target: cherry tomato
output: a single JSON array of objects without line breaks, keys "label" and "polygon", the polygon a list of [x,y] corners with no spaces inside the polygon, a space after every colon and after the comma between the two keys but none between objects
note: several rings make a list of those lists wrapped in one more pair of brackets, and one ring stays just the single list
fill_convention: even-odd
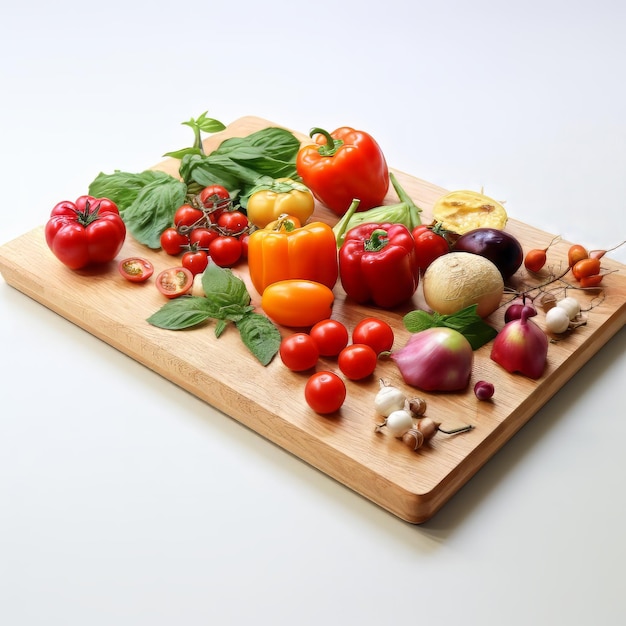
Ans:
[{"label": "cherry tomato", "polygon": [[442,233],[440,225],[432,227],[425,225],[418,225],[411,231],[415,242],[415,247],[417,259],[417,264],[423,273],[431,263],[437,258],[449,252],[450,248],[448,241]]},{"label": "cherry tomato", "polygon": [[153,275],[154,268],[151,262],[139,257],[132,257],[121,260],[117,266],[120,274],[130,282],[144,282]]},{"label": "cherry tomato", "polygon": [[189,240],[190,244],[206,250],[208,249],[210,243],[220,235],[214,228],[197,227],[192,229],[189,234]]},{"label": "cherry tomato", "polygon": [[203,272],[207,268],[209,257],[206,251],[198,249],[193,249],[184,253],[181,260],[181,265],[189,270],[194,276]]},{"label": "cherry tomato", "polygon": [[209,215],[211,221],[215,222],[219,216],[224,210],[229,208],[231,204],[230,194],[225,187],[218,185],[211,185],[206,187],[200,192],[199,197],[200,203],[204,206],[205,210]]},{"label": "cherry tomato", "polygon": [[209,255],[216,264],[221,267],[230,267],[234,265],[240,260],[242,253],[242,244],[236,237],[220,235],[209,244]]},{"label": "cherry tomato", "polygon": [[309,333],[317,345],[320,356],[336,357],[347,345],[349,340],[349,334],[346,326],[337,320],[327,319],[319,322],[312,327]]},{"label": "cherry tomato", "polygon": [[346,387],[344,381],[335,373],[328,371],[321,371],[315,373],[308,379],[304,390],[305,400],[312,410],[319,414],[329,414],[338,411],[344,403],[346,396]]},{"label": "cherry tomato", "polygon": [[306,333],[295,333],[295,334],[285,338],[281,342],[279,352],[282,362],[291,370],[297,372],[309,370],[315,366],[319,358],[319,351],[317,345],[312,337]]},{"label": "cherry tomato", "polygon": [[191,290],[194,281],[192,273],[187,268],[181,267],[175,267],[164,270],[157,276],[156,283],[157,289],[168,298],[172,299],[183,295],[187,293]]},{"label": "cherry tomato", "polygon": [[369,346],[375,351],[377,355],[383,352],[390,351],[393,345],[395,337],[392,327],[386,322],[380,319],[373,317],[369,317],[360,321],[353,330],[352,337],[353,344],[364,344]]},{"label": "cherry tomato", "polygon": [[248,260],[248,245],[250,236],[251,235],[247,232],[238,238],[241,244],[241,258]]},{"label": "cherry tomato", "polygon": [[162,232],[160,239],[160,243],[163,250],[170,255],[175,256],[181,253],[189,243],[189,239],[186,235],[180,234],[175,227],[169,227]]},{"label": "cherry tomato", "polygon": [[174,217],[174,224],[176,228],[187,227],[191,227],[195,225],[200,225],[206,216],[203,211],[194,207],[189,204],[184,204],[176,210]]},{"label": "cherry tomato", "polygon": [[361,380],[371,375],[374,371],[376,367],[378,359],[377,355],[373,348],[365,344],[351,344],[345,348],[339,353],[338,360],[338,365],[343,374],[351,380]]},{"label": "cherry tomato", "polygon": [[248,227],[249,223],[247,216],[240,211],[232,210],[234,211],[224,211],[217,219],[217,225],[228,231],[233,235],[241,234]]}]

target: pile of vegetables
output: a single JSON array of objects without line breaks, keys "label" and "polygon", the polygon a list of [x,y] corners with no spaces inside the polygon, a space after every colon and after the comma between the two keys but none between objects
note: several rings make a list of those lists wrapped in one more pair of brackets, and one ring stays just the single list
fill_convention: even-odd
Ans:
[{"label": "pile of vegetables", "polygon": [[[538,379],[546,373],[550,343],[586,322],[581,304],[562,284],[568,274],[580,289],[599,289],[606,274],[600,259],[613,248],[589,251],[580,244],[570,246],[563,271],[553,273],[548,259],[559,237],[527,251],[507,228],[508,215],[502,204],[481,193],[462,190],[445,194],[434,203],[432,223],[422,223],[422,212],[389,170],[382,148],[370,134],[346,126],[330,132],[314,127],[305,143],[283,128],[268,127],[244,137],[224,139],[209,155],[203,150],[202,133],[220,132],[225,126],[205,113],[184,123],[193,130],[193,146],[165,154],[179,160],[178,177],[158,171],[100,173],[78,200],[55,205],[45,230],[46,241],[57,258],[74,271],[90,265],[105,266],[119,254],[127,233],[149,249],[162,251],[173,262],[154,279],[165,300],[161,308],[146,317],[149,324],[172,332],[215,322],[216,338],[232,325],[255,358],[266,367],[278,356],[282,365],[299,376],[304,373],[303,398],[313,412],[323,415],[338,414],[348,395],[350,386],[373,379],[379,367],[395,367],[405,386],[431,394],[466,394],[474,373],[475,352],[486,345],[492,363],[510,375]],[[383,382],[372,403],[375,414],[384,418],[375,431],[390,434],[416,451],[438,432],[453,434],[472,431],[472,425],[446,431],[425,413],[426,401]],[[370,307],[371,312],[351,328],[332,316],[335,299],[339,293],[349,303]],[[150,281],[155,267],[145,259],[134,257],[118,261],[119,272],[130,282]],[[472,389],[477,402],[497,402],[497,390],[489,380],[477,380]],[[253,308],[251,295],[236,271],[244,266],[260,299],[260,311]],[[386,315],[399,317],[409,337],[401,347]],[[510,280],[523,270],[535,281],[522,291],[511,289]],[[332,226],[316,218],[316,202],[322,204],[338,217]],[[492,315],[505,306],[504,323],[498,329]],[[414,298],[420,286],[427,309],[414,306]],[[551,284],[564,291],[563,297],[549,299]],[[391,188],[398,201],[384,203]]]}]

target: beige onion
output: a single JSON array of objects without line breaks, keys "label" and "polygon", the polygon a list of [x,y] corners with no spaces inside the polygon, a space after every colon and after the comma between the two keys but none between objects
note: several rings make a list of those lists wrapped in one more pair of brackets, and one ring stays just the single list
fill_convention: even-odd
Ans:
[{"label": "beige onion", "polygon": [[502,276],[496,265],[489,260],[479,255],[467,252],[453,251],[434,260],[424,274],[422,283],[424,297],[427,304],[433,311],[445,315],[454,313],[473,304],[477,305],[477,314],[482,317],[486,317],[496,310],[501,302],[504,291],[504,284]]}]

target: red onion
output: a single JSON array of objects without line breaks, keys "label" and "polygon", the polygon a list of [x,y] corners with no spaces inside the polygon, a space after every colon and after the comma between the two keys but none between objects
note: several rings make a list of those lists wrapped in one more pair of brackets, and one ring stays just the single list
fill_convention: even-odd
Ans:
[{"label": "red onion", "polygon": [[410,385],[426,391],[452,391],[461,390],[467,387],[471,373],[473,362],[473,352],[469,341],[458,331],[445,327],[434,327],[413,334],[404,347],[391,353],[391,357],[397,365],[405,382]]},{"label": "red onion", "polygon": [[508,322],[517,319],[521,319],[522,311],[526,306],[532,310],[528,313],[528,317],[531,317],[537,315],[537,311],[533,306],[520,303],[513,303],[506,308],[504,319],[507,324]]},{"label": "red onion", "polygon": [[491,358],[509,372],[513,373],[517,372],[530,378],[539,379],[545,370],[549,342],[546,334],[540,327],[529,319],[535,309],[525,306],[519,319],[515,319],[505,324],[494,340],[491,353]]}]

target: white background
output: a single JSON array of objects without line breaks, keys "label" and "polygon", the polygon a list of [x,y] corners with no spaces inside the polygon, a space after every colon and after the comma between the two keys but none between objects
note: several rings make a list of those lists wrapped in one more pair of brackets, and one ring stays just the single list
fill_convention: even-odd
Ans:
[{"label": "white background", "polygon": [[[624,623],[626,424],[623,406],[626,336],[623,329],[430,521],[418,527],[398,520],[0,281],[0,623],[9,626],[271,624],[287,625],[416,623],[486,625],[547,623],[575,625]],[[291,2],[272,0],[257,3],[161,2],[56,3],[21,1],[0,15],[0,132],[2,184],[0,244],[43,224],[55,202],[82,194],[99,171],[139,171],[159,161],[163,152],[189,145],[192,134],[180,123],[204,111],[226,123],[254,114],[304,132],[313,127],[356,126],[376,135],[392,166],[449,189],[474,188],[506,201],[511,216],[591,247],[607,247],[626,238],[624,214],[626,193],[626,6],[621,0],[496,2],[484,1]],[[626,246],[610,256],[625,264]]]}]

